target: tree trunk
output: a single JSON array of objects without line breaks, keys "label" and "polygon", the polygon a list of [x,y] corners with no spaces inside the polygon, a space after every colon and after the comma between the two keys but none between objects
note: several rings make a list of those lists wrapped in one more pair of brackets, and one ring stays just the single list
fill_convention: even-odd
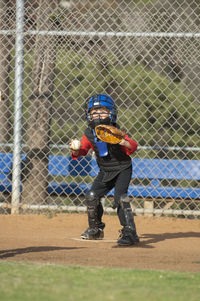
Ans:
[{"label": "tree trunk", "polygon": [[[12,44],[10,36],[6,35],[0,35],[1,46],[0,49],[0,121],[1,119],[0,126],[0,151],[5,152],[9,149],[6,145],[10,139],[10,134],[11,130],[10,125],[10,118],[11,114],[10,110],[9,91],[9,74],[10,62],[11,58],[10,55]],[[6,9],[8,2],[7,0],[0,0],[0,29],[9,29],[9,25],[7,23],[8,18],[7,17],[7,13]]]},{"label": "tree trunk", "polygon": [[[27,135],[27,165],[29,168],[28,173],[24,179],[22,195],[22,203],[29,204],[41,204],[47,202],[48,171],[48,157],[49,153],[50,131],[52,100],[55,62],[56,58],[56,38],[49,36],[37,36],[35,47],[35,62],[33,70],[33,92],[30,97],[29,116]],[[39,30],[48,30],[53,28],[50,20],[51,8],[48,0],[41,0],[39,5],[37,26]]]}]

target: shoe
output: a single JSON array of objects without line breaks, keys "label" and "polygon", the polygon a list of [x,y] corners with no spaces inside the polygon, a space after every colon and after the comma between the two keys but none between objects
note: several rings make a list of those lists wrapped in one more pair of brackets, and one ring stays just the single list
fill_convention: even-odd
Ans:
[{"label": "shoe", "polygon": [[127,227],[125,227],[121,230],[120,231],[120,235],[118,240],[117,243],[120,246],[128,246],[139,243],[139,238],[135,232],[131,229]]},{"label": "shoe", "polygon": [[87,240],[99,240],[103,239],[104,235],[104,233],[103,229],[99,228],[87,228],[85,232],[81,234],[81,238]]}]

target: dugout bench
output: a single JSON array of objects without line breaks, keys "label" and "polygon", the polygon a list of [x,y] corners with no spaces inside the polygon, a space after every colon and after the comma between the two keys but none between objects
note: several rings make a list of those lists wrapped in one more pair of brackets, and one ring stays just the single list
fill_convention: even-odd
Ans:
[{"label": "dugout bench", "polygon": [[[200,181],[200,161],[196,160],[152,159],[132,158],[133,169],[132,180],[128,192],[130,197],[145,198],[144,208],[153,209],[153,199],[169,199],[200,200],[200,189],[198,184],[196,187],[189,186],[186,185],[187,181]],[[54,178],[54,177],[61,176],[64,181],[50,181],[48,185],[48,193],[51,195],[85,195],[85,194],[91,186],[91,183],[96,176],[99,170],[95,158],[90,156],[82,157],[74,160],[69,156],[50,155],[49,158],[48,167],[49,175]],[[0,191],[4,193],[10,193],[12,190],[12,185],[10,176],[13,157],[12,153],[0,153]],[[87,184],[83,179],[88,176],[92,178]],[[67,176],[71,176],[73,180],[69,182],[64,180]],[[179,184],[178,181],[185,181],[184,186]],[[106,195],[113,196],[114,191],[113,190]],[[26,160],[26,156],[22,154],[22,160]],[[139,182],[136,185],[134,182],[135,180]],[[144,183],[140,184],[142,180]]]}]

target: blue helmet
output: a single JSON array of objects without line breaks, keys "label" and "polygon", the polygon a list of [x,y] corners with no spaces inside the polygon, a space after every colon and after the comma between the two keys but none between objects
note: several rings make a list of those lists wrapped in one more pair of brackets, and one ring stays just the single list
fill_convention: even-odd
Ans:
[{"label": "blue helmet", "polygon": [[117,115],[117,109],[113,99],[108,95],[106,94],[96,94],[87,100],[85,104],[85,108],[86,118],[89,123],[90,121],[90,117],[89,113],[91,109],[96,108],[103,107],[107,108],[110,112],[110,114],[109,118],[111,123],[116,123]]}]

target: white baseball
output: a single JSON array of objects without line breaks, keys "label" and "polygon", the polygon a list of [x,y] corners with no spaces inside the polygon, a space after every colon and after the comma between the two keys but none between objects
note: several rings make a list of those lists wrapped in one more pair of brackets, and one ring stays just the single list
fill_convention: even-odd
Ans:
[{"label": "white baseball", "polygon": [[81,146],[81,142],[77,139],[73,139],[71,143],[71,148],[74,150],[79,150]]}]

